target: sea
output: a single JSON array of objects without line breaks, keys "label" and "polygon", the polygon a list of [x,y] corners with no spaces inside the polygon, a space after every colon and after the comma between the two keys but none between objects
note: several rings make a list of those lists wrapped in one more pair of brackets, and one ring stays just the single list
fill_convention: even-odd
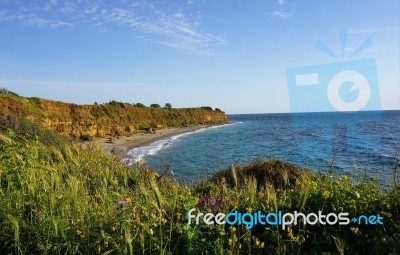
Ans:
[{"label": "sea", "polygon": [[393,179],[393,171],[400,157],[400,110],[387,111],[332,112],[314,113],[239,114],[228,115],[229,124],[207,127],[198,130],[169,137],[155,142],[147,146],[133,149],[122,159],[130,165],[145,164],[149,167],[168,174],[181,181],[195,181],[210,177],[215,172],[229,168],[233,164],[247,163],[256,159],[268,159],[273,158],[289,162],[299,167],[307,168],[313,171],[327,172],[337,174],[348,174],[357,178],[361,175],[368,178],[376,178],[385,183]]}]

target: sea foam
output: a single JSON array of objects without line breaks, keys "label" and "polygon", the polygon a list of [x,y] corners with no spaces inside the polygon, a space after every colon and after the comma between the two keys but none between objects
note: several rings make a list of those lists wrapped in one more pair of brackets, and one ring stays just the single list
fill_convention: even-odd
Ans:
[{"label": "sea foam", "polygon": [[146,146],[139,147],[129,150],[122,160],[125,164],[132,165],[137,163],[140,161],[144,161],[145,156],[157,154],[161,149],[171,146],[175,142],[179,140],[180,138],[197,133],[203,132],[239,123],[242,122],[235,122],[226,124],[207,127],[188,132],[183,133],[175,135],[162,139],[156,141]]}]

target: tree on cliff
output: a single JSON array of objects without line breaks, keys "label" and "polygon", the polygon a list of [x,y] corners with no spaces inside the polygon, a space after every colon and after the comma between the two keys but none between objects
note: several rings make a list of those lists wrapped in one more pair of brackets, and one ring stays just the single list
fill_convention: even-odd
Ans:
[{"label": "tree on cliff", "polygon": [[146,108],[146,106],[144,104],[140,103],[136,103],[136,107],[141,108]]},{"label": "tree on cliff", "polygon": [[150,107],[153,108],[160,108],[162,107],[158,104],[151,104]]}]

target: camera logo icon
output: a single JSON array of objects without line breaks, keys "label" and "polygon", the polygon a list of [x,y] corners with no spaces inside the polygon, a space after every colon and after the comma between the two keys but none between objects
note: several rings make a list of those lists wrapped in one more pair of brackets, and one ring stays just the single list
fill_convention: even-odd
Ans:
[{"label": "camera logo icon", "polygon": [[351,112],[363,110],[376,110],[380,108],[380,101],[378,81],[375,60],[373,59],[364,59],[359,60],[324,64],[287,69],[287,78],[291,108],[292,112],[338,111],[343,112]]},{"label": "camera logo icon", "polygon": [[[286,71],[291,113],[302,112],[336,112],[320,122],[311,120],[304,114],[292,115],[292,127],[298,130],[300,134],[305,134],[298,143],[299,152],[315,158],[325,154],[327,158],[334,156],[338,152],[365,152],[366,147],[358,146],[348,142],[346,138],[364,138],[374,144],[374,149],[381,145],[377,138],[358,130],[363,119],[359,116],[365,111],[381,110],[381,106],[376,61],[372,58],[344,60],[337,62],[290,68]],[[341,47],[341,58],[345,56],[347,29],[341,29],[339,35]],[[367,38],[350,56],[350,58],[372,45],[371,39]],[[337,59],[337,55],[319,41],[316,45],[317,49]],[[380,114],[375,114],[373,118],[380,119]],[[334,118],[341,121],[336,122],[328,118]]]}]

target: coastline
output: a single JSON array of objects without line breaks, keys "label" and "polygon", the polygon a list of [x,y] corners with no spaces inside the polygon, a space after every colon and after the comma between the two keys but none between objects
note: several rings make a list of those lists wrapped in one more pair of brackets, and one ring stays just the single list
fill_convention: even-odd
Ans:
[{"label": "coastline", "polygon": [[103,138],[100,138],[95,141],[99,146],[101,150],[107,152],[115,154],[122,158],[132,149],[149,145],[154,142],[160,140],[176,135],[195,131],[200,129],[218,125],[195,125],[197,126],[183,127],[178,127],[159,129],[155,130],[154,133],[148,133],[144,131],[138,131],[138,133],[127,136],[114,137],[112,136],[107,136]]}]

